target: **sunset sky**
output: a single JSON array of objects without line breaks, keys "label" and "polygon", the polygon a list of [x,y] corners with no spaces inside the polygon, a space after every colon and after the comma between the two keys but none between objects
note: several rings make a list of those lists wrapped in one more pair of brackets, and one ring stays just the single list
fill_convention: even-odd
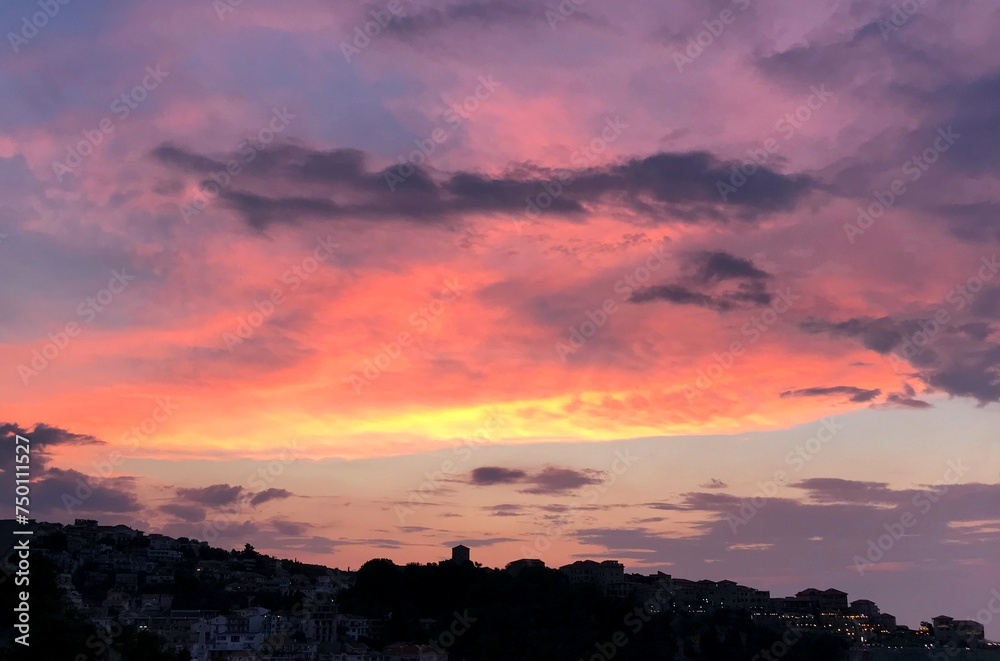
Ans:
[{"label": "sunset sky", "polygon": [[[461,541],[487,566],[534,556],[555,567],[581,558],[621,560],[630,571],[735,580],[783,596],[810,587],[836,587],[875,602],[910,626],[941,613],[972,618],[1000,587],[1000,59],[1000,11],[986,2],[683,0],[667,3],[590,0],[327,1],[145,0],[59,3],[4,2],[0,126],[0,432],[34,441],[33,517],[62,523],[85,517],[321,563],[352,569],[373,557],[425,562],[442,559]],[[987,637],[1000,638],[1000,617],[987,626]],[[9,477],[13,449],[0,462]]]}]

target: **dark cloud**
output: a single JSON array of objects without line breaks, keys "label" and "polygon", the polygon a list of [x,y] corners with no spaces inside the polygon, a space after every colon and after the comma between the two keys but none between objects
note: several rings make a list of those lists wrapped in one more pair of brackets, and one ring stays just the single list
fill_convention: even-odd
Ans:
[{"label": "dark cloud", "polygon": [[[638,223],[724,221],[753,222],[763,214],[794,208],[798,200],[815,184],[809,177],[785,175],[763,168],[729,202],[721,201],[715,185],[728,177],[728,164],[705,152],[661,153],[605,166],[570,170],[551,170],[524,165],[499,178],[473,172],[435,173],[417,166],[408,177],[402,177],[397,165],[378,171],[369,171],[364,154],[351,149],[313,150],[294,144],[273,145],[245,166],[238,179],[219,193],[221,202],[239,213],[250,227],[261,231],[273,224],[294,224],[309,220],[398,220],[445,227],[460,220],[462,215],[473,213],[523,215],[528,211],[527,199],[542,200],[547,206],[534,212],[582,220],[591,208],[605,203],[633,211]],[[226,161],[240,157],[209,158],[169,143],[152,150],[153,158],[174,169],[203,177],[223,168]],[[560,195],[550,195],[545,190],[562,190]],[[722,263],[722,270],[735,265]]]},{"label": "dark cloud", "polygon": [[[928,107],[938,107],[939,118],[944,113],[944,121],[938,119],[934,127],[951,125],[960,136],[948,150],[948,164],[968,175],[979,175],[1000,170],[996,155],[1000,150],[1000,133],[995,129],[1000,122],[1000,106],[996,103],[1000,95],[1000,71],[995,71],[971,81],[959,78],[946,78],[940,86],[927,90],[914,86],[914,97]],[[996,227],[995,216],[989,226]]]},{"label": "dark cloud", "polygon": [[992,326],[986,322],[969,322],[958,327],[958,330],[973,339],[981,341],[986,340],[992,333]]},{"label": "dark cloud", "polygon": [[785,391],[780,394],[781,398],[796,397],[817,397],[833,395],[845,395],[849,396],[850,401],[859,403],[868,402],[881,395],[881,389],[867,389],[851,386],[831,386],[829,387],[815,387]]},{"label": "dark cloud", "polygon": [[33,512],[37,514],[47,511],[71,515],[137,512],[143,508],[136,497],[132,478],[98,478],[70,469],[48,468],[42,477],[36,479],[32,489]]},{"label": "dark cloud", "polygon": [[304,536],[310,528],[309,524],[298,522],[279,520],[274,520],[270,523],[276,531],[281,534],[296,537]]},{"label": "dark cloud", "polygon": [[973,397],[981,403],[1000,401],[1000,345],[990,342],[988,338],[978,338],[974,326],[972,334],[962,329],[965,325],[939,327],[931,333],[929,341],[922,339],[927,333],[924,328],[934,328],[931,324],[934,314],[930,313],[925,318],[895,319],[890,317],[872,318],[854,318],[839,322],[808,318],[799,326],[806,333],[824,333],[860,340],[865,347],[884,355],[892,355],[913,365],[917,377],[933,388],[958,396]]},{"label": "dark cloud", "polygon": [[995,287],[983,288],[981,292],[976,293],[971,305],[971,312],[981,318],[992,319],[1000,319],[1000,287]]},{"label": "dark cloud", "polygon": [[507,484],[520,482],[527,477],[527,473],[521,470],[498,467],[480,467],[472,470],[470,476],[470,483],[479,486],[485,486],[499,484]]},{"label": "dark cloud", "polygon": [[820,333],[827,332],[833,335],[859,338],[865,347],[883,355],[888,354],[902,342],[903,334],[897,322],[889,317],[875,318],[852,318],[842,322],[835,323],[817,319],[808,319],[800,324],[801,328],[808,333]]},{"label": "dark cloud", "polygon": [[548,25],[545,16],[546,7],[528,0],[466,0],[447,4],[441,7],[420,7],[408,4],[405,16],[395,16],[385,29],[386,32],[404,38],[422,35],[444,29],[493,29],[502,24],[529,25],[536,22],[547,29]]},{"label": "dark cloud", "polygon": [[[499,467],[479,467],[470,472],[469,483],[478,486],[490,486],[500,484],[519,484],[525,487],[520,492],[534,495],[563,494],[589,485],[600,484],[603,480],[603,474],[598,471],[587,469],[580,470],[548,466],[537,472]],[[517,515],[518,506],[510,505],[508,506],[494,506],[492,514],[498,516],[512,516]]]},{"label": "dark cloud", "polygon": [[510,517],[514,517],[525,516],[524,506],[515,504],[496,504],[482,509],[489,512],[491,516]]},{"label": "dark cloud", "polygon": [[244,491],[242,486],[232,486],[228,484],[217,484],[199,488],[179,488],[175,491],[180,498],[193,502],[212,507],[230,504],[239,500]]},{"label": "dark cloud", "polygon": [[[805,495],[806,499],[695,492],[683,494],[674,502],[647,503],[645,507],[657,511],[698,513],[693,534],[679,535],[673,532],[658,532],[635,525],[628,528],[585,528],[576,530],[577,541],[598,546],[611,556],[659,566],[668,557],[673,575],[703,577],[705,560],[712,559],[735,571],[732,554],[766,543],[772,552],[760,555],[752,570],[762,577],[795,575],[813,581],[830,579],[831,584],[842,584],[846,576],[857,576],[854,558],[866,556],[868,539],[877,539],[907,514],[914,522],[905,538],[882,555],[887,568],[910,564],[945,573],[943,583],[968,575],[967,564],[989,563],[1000,551],[1000,530],[981,523],[993,521],[1000,505],[1000,484],[979,483],[924,485],[909,489],[893,489],[883,483],[817,478],[790,485]],[[867,583],[887,575],[873,571],[862,576]],[[971,469],[957,460],[948,465],[960,470]]]},{"label": "dark cloud", "polygon": [[194,505],[190,505],[178,503],[171,503],[160,506],[159,510],[187,522],[197,523],[205,520],[206,512],[204,508]]},{"label": "dark cloud", "polygon": [[952,235],[962,240],[977,244],[986,241],[1000,241],[1000,204],[990,201],[971,203],[955,203],[936,206],[933,210],[935,214],[944,219]]},{"label": "dark cloud", "polygon": [[224,525],[215,525],[207,526],[203,523],[181,522],[168,524],[162,527],[160,533],[173,537],[188,537],[194,539],[203,539],[206,534],[210,534],[212,546],[220,548],[235,548],[242,549],[244,544],[249,543],[258,547],[264,546],[273,535],[269,534],[265,535],[256,522],[246,520],[241,522],[227,520]]},{"label": "dark cloud", "polygon": [[711,251],[700,254],[699,277],[701,281],[707,283],[731,279],[767,279],[771,275],[755,266],[751,260],[738,257],[722,251]]},{"label": "dark cloud", "polygon": [[343,215],[345,208],[325,199],[296,197],[269,197],[251,193],[232,191],[224,191],[219,198],[242,215],[247,224],[256,229],[263,229],[273,222],[281,222],[281,218],[311,218],[338,217]]},{"label": "dark cloud", "polygon": [[714,309],[720,309],[720,305],[712,296],[693,291],[683,286],[677,285],[657,285],[640,289],[633,293],[629,300],[636,303],[642,303],[654,301],[665,301],[685,305],[692,305]]},{"label": "dark cloud", "polygon": [[[655,285],[635,290],[628,300],[634,303],[645,303],[659,301],[707,308],[721,313],[737,309],[769,305],[774,297],[767,291],[766,282],[772,276],[755,265],[752,261],[721,251],[705,251],[692,254],[687,257],[687,274],[680,283]],[[737,281],[734,287],[730,281]]]},{"label": "dark cloud", "polygon": [[90,435],[71,432],[62,428],[40,423],[29,429],[14,423],[2,423],[0,427],[0,444],[3,448],[0,458],[0,487],[13,494],[15,475],[15,446],[17,436],[29,439],[31,448],[32,498],[32,514],[39,517],[63,518],[78,516],[94,516],[138,512],[141,508],[134,492],[134,479],[129,477],[99,478],[71,469],[67,470],[50,467],[52,450],[60,446],[91,445],[104,445],[102,441]]},{"label": "dark cloud", "polygon": [[902,393],[890,393],[883,404],[883,406],[890,408],[928,409],[934,406],[927,402]]},{"label": "dark cloud", "polygon": [[728,484],[723,481],[716,478],[712,478],[708,482],[698,485],[702,488],[711,489],[723,489],[728,487]]},{"label": "dark cloud", "polygon": [[1,423],[0,428],[0,447],[4,448],[0,461],[0,472],[6,473],[12,470],[15,464],[15,454],[12,448],[16,442],[16,436],[20,436],[30,441],[33,468],[37,473],[46,467],[50,448],[62,445],[81,445],[104,444],[94,436],[84,434],[74,433],[67,430],[42,423],[37,423],[33,429],[26,428],[14,423]]},{"label": "dark cloud", "polygon": [[528,479],[534,485],[522,491],[526,493],[533,494],[559,494],[578,489],[584,486],[599,484],[604,480],[600,472],[587,469],[579,470],[564,468],[548,467]]},{"label": "dark cloud", "polygon": [[226,163],[202,155],[187,151],[176,145],[165,143],[153,149],[152,156],[163,163],[174,166],[180,169],[208,174],[209,173],[225,169]]},{"label": "dark cloud", "polygon": [[294,494],[288,490],[277,488],[270,488],[263,491],[255,493],[250,499],[250,505],[255,506],[273,500],[290,498]]},{"label": "dark cloud", "polygon": [[817,502],[832,503],[836,502],[866,504],[898,504],[906,501],[908,493],[891,490],[887,483],[858,481],[836,478],[810,478],[789,485],[807,491],[811,500]]}]

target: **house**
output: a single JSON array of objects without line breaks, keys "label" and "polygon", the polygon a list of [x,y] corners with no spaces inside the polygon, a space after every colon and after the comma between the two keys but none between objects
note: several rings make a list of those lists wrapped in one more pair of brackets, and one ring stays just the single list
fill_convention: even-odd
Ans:
[{"label": "house", "polygon": [[624,577],[624,566],[619,562],[612,560],[603,561],[599,563],[591,560],[582,560],[559,568],[569,579],[571,584],[576,585],[590,584],[599,587],[607,596],[626,596],[628,587]]},{"label": "house", "polygon": [[460,544],[452,548],[452,554],[451,561],[456,564],[461,564],[470,562],[470,549],[464,545]]},{"label": "house", "polygon": [[846,612],[848,609],[847,593],[832,588],[822,591],[815,588],[810,588],[795,594],[798,598],[813,601],[816,605],[816,609],[820,612]]},{"label": "house", "polygon": [[860,615],[871,617],[878,616],[880,613],[879,607],[873,601],[865,599],[859,599],[850,603],[850,608],[851,612]]},{"label": "house", "polygon": [[984,641],[984,627],[982,623],[970,620],[956,620],[948,616],[940,615],[932,619],[932,633],[936,643],[940,646],[971,647],[981,646]]},{"label": "house", "polygon": [[539,559],[527,558],[513,561],[507,564],[505,568],[507,572],[513,576],[516,576],[526,569],[533,568],[545,568],[544,562]]},{"label": "house", "polygon": [[336,618],[337,632],[348,639],[355,641],[371,637],[372,629],[372,622],[368,618],[347,614],[337,614]]}]

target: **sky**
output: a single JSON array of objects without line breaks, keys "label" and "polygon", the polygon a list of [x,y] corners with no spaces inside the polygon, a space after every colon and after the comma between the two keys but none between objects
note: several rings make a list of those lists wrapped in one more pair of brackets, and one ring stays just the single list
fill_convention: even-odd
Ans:
[{"label": "sky", "polygon": [[[85,517],[346,568],[380,556],[402,563],[440,561],[460,542],[489,567],[531,556],[555,567],[582,558],[622,560],[629,571],[737,581],[783,596],[810,587],[836,587],[878,603],[910,627],[939,614],[986,620],[988,637],[1000,638],[1000,615],[988,605],[1000,586],[1000,263],[1000,58],[995,47],[1000,14],[989,2],[680,0],[672,3],[499,0],[352,2],[228,0],[4,2],[0,126],[0,433],[9,447],[17,434],[33,440],[32,517],[65,522]],[[0,461],[6,479],[14,463],[12,449]]]}]

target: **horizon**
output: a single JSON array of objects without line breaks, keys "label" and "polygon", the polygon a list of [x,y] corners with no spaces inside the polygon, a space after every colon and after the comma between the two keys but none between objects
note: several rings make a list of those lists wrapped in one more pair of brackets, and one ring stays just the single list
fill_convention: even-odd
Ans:
[{"label": "horizon", "polygon": [[[612,558],[593,560],[588,558],[577,560],[561,565],[549,565],[540,559],[523,557],[510,560],[502,565],[494,566],[489,566],[470,556],[469,561],[479,568],[497,571],[507,571],[511,564],[525,560],[542,562],[543,568],[554,571],[559,571],[578,562],[618,562]],[[652,573],[643,573],[639,571],[629,572],[625,566],[625,576],[639,576],[651,578],[661,575],[669,576],[675,579],[679,578],[695,582],[708,580],[716,583],[729,580],[729,578],[715,579],[694,578],[682,577],[658,570]],[[324,569],[350,573],[359,571],[362,567],[342,569],[338,566],[331,566],[319,563],[304,562],[296,558],[286,558],[265,554],[260,554],[275,560],[286,561],[300,564],[323,567]],[[213,546],[209,541],[193,538],[187,538],[190,542],[236,553],[243,552],[238,546],[228,549]],[[373,556],[361,566],[368,562],[382,560],[387,560],[400,567],[411,564],[412,561],[397,562],[391,558],[383,556]],[[73,524],[60,524],[56,522],[30,520],[28,525],[48,525],[57,524],[65,527],[78,524],[80,520]],[[436,561],[429,561],[415,564],[430,565],[436,565],[453,562],[453,556]],[[811,590],[824,590],[811,584],[807,587],[803,587],[794,594],[787,594],[783,597],[794,597],[798,593]],[[177,540],[182,539],[156,532],[139,530],[147,537],[153,535],[162,536]],[[12,528],[15,524],[15,519],[0,519],[0,524],[9,524]],[[939,613],[938,616],[928,616],[921,619],[928,621],[935,617],[950,615],[946,613]],[[244,545],[252,548],[257,553],[261,552],[251,544],[245,541]],[[973,616],[964,617],[959,616],[954,619],[976,620]],[[459,543],[446,550],[453,550],[465,544]],[[849,601],[853,603],[856,599],[851,599],[850,593],[846,593]],[[747,585],[743,587],[761,589],[757,586]],[[833,586],[828,586],[826,590],[838,590]],[[93,520],[100,527],[105,526],[99,521]],[[115,524],[107,527],[116,527],[127,524]],[[472,551],[477,547],[464,547]],[[857,597],[858,600],[865,600],[865,597]],[[910,626],[911,629],[917,629],[917,626]],[[772,598],[780,595],[771,594]]]}]

